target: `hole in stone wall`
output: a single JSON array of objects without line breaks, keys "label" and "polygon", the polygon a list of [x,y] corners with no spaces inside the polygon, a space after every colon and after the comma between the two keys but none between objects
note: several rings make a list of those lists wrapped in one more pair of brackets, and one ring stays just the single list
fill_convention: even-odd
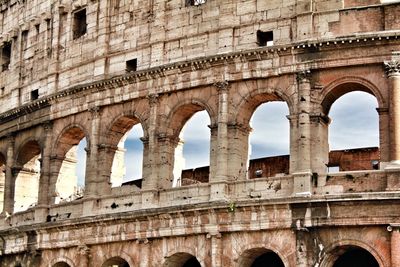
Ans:
[{"label": "hole in stone wall", "polygon": [[119,257],[114,257],[110,259],[103,263],[101,267],[129,267],[129,266],[128,262],[123,259]]},{"label": "hole in stone wall", "polygon": [[285,102],[277,102],[268,102],[261,105],[256,109],[251,118],[250,123],[251,128],[253,129],[249,137],[249,166],[248,179],[259,177],[261,172],[262,177],[271,177],[280,174],[287,174],[289,171],[289,134],[290,136],[289,122],[286,117],[289,113],[288,107]]},{"label": "hole in stone wall", "polygon": [[371,162],[380,160],[379,145],[379,117],[376,108],[378,104],[376,98],[369,93],[357,91],[353,91],[343,95],[334,102],[330,110],[329,115],[332,121],[329,127],[329,149],[330,147],[329,163],[340,167],[340,171],[368,170],[375,169]]},{"label": "hole in stone wall", "polygon": [[19,152],[17,157],[16,166],[13,170],[16,177],[15,182],[14,208],[14,212],[23,211],[37,204],[39,187],[39,183],[41,168],[41,149],[37,141],[29,141],[21,148]]},{"label": "hole in stone wall", "polygon": [[36,89],[32,91],[31,91],[30,95],[31,101],[35,100],[39,98],[39,91],[40,90]]},{"label": "hole in stone wall", "polygon": [[85,186],[87,143],[84,132],[78,127],[72,127],[63,134],[58,143],[58,147],[59,149],[57,158],[52,163],[53,168],[55,169],[59,168],[56,186],[56,194],[55,203],[69,202],[82,197],[84,193]]},{"label": "hole in stone wall", "polygon": [[379,265],[375,258],[366,250],[356,247],[349,247],[343,254],[338,257],[333,266],[334,267],[360,266],[367,267],[379,267]]},{"label": "hole in stone wall", "polygon": [[135,59],[137,58],[126,61],[126,71],[130,72],[138,70],[137,69],[137,59]]},{"label": "hole in stone wall", "polygon": [[128,131],[125,134],[121,139],[118,145],[118,148],[115,153],[112,166],[111,177],[110,179],[113,187],[130,184],[133,184],[140,188],[141,188],[142,173],[143,159],[143,143],[141,139],[143,136],[143,129],[141,123],[135,125]]},{"label": "hole in stone wall", "polygon": [[180,133],[180,139],[175,150],[174,177],[173,187],[203,182],[208,182],[210,158],[210,130],[208,126],[210,123],[210,118],[206,110],[195,113],[185,124]]},{"label": "hole in stone wall", "polygon": [[186,2],[185,1],[186,6],[198,6],[206,3],[206,0],[185,0]]},{"label": "hole in stone wall", "polygon": [[258,30],[257,33],[257,44],[260,46],[272,46],[273,44],[273,31],[269,31],[263,32],[265,31]]},{"label": "hole in stone wall", "polygon": [[25,50],[27,48],[28,44],[28,35],[29,31],[28,30],[24,30],[23,32],[22,30],[21,37],[22,50]]},{"label": "hole in stone wall", "polygon": [[82,9],[82,10],[77,11],[74,13],[73,26],[73,39],[76,39],[86,34],[87,30],[86,11],[86,9]]},{"label": "hole in stone wall", "polygon": [[1,67],[2,71],[4,71],[8,70],[10,65],[11,59],[11,53],[12,47],[11,42],[5,42],[1,49]]}]

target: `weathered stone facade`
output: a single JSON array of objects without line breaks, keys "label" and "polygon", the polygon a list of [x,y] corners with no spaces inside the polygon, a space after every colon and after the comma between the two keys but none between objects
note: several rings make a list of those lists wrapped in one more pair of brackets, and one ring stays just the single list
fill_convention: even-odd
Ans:
[{"label": "weathered stone facade", "polygon": [[[38,0],[34,1],[2,0],[0,4],[1,49],[0,98],[0,184],[2,214],[0,220],[0,266],[78,267],[95,266],[259,266],[340,267],[353,260],[367,259],[373,266],[400,267],[400,1],[368,0],[95,0]],[[328,175],[329,155],[328,132],[330,107],[340,96],[352,91],[364,91],[376,97],[378,104],[380,139],[378,170],[349,171]],[[257,106],[270,101],[284,101],[289,108],[290,134],[290,156],[288,174],[248,180],[248,143],[250,119]],[[210,161],[208,182],[173,188],[182,127],[193,114],[206,109],[210,119]],[[131,184],[118,187],[111,186],[119,176],[111,169],[123,151],[119,145],[129,130],[140,122],[143,129],[143,178],[141,188]],[[61,201],[74,193],[76,180],[74,172],[76,146],[85,137],[87,141],[85,186],[83,197]]]}]

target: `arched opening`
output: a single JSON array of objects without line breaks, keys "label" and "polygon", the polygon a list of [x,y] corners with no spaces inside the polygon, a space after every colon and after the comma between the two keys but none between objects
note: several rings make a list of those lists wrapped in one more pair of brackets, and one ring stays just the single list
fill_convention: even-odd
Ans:
[{"label": "arched opening", "polygon": [[117,187],[123,185],[134,185],[139,188],[141,188],[142,182],[143,156],[144,147],[142,139],[143,141],[144,134],[142,125],[136,117],[130,116],[125,116],[116,120],[110,130],[109,140],[110,148],[107,153],[112,163],[111,167],[110,180],[112,187]]},{"label": "arched opening", "polygon": [[328,172],[350,171],[361,170],[368,170],[379,169],[380,154],[379,147],[379,117],[376,109],[378,105],[376,98],[369,93],[358,91],[352,91],[341,96],[333,103],[330,109],[329,114],[331,121],[329,128],[329,147],[330,151],[329,155]]},{"label": "arched opening", "polygon": [[84,132],[81,128],[74,126],[63,133],[57,144],[57,155],[56,160],[53,161],[53,165],[56,169],[58,165],[59,167],[58,175],[56,185],[56,194],[55,203],[68,202],[82,197],[84,192],[86,171],[86,159],[87,155],[86,151],[87,143]]},{"label": "arched opening", "polygon": [[203,110],[194,113],[186,122],[179,135],[179,141],[175,149],[174,174],[174,178],[173,187],[193,184],[205,182],[208,182],[210,167],[210,130],[208,126],[210,123],[210,119],[207,112]]},{"label": "arched opening", "polygon": [[239,267],[285,267],[285,266],[279,255],[272,251],[264,248],[254,248],[244,252],[241,256],[239,260]]},{"label": "arched opening", "polygon": [[164,264],[164,267],[201,267],[201,265],[199,261],[198,261],[196,257],[188,253],[177,253],[168,258]]},{"label": "arched opening", "polygon": [[60,262],[56,263],[53,267],[72,267],[70,265],[65,262]]},{"label": "arched opening", "polygon": [[109,259],[101,265],[103,266],[101,267],[128,267],[130,266],[127,261],[119,257],[114,257]]},{"label": "arched opening", "polygon": [[37,141],[31,140],[24,144],[21,148],[17,156],[16,165],[14,169],[15,184],[14,203],[14,212],[24,211],[33,206],[37,204],[39,187],[39,183],[41,168],[41,149]]},{"label": "arched opening", "polygon": [[374,267],[379,267],[379,264],[372,254],[366,250],[359,247],[353,246],[345,246],[339,248],[335,250],[335,254],[332,263],[331,267],[348,267],[353,266]]},{"label": "arched opening", "polygon": [[3,211],[4,204],[4,200],[5,180],[6,162],[5,158],[1,152],[0,155],[0,211]]},{"label": "arched opening", "polygon": [[250,126],[252,130],[249,137],[249,157],[248,178],[268,177],[272,177],[276,175],[289,173],[290,136],[290,129],[289,122],[287,118],[289,114],[288,105],[284,102],[275,102],[277,101],[264,103],[257,107],[250,120]]}]

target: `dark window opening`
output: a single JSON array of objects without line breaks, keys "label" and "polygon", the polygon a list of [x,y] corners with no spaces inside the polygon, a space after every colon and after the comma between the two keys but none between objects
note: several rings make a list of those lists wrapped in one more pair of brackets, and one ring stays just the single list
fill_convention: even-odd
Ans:
[{"label": "dark window opening", "polygon": [[363,249],[357,248],[351,248],[338,258],[333,266],[334,267],[358,266],[373,267],[379,267],[379,265],[375,258],[367,251]]},{"label": "dark window opening", "polygon": [[73,39],[76,39],[86,34],[87,30],[86,12],[86,8],[81,10],[74,13],[73,30]]},{"label": "dark window opening", "polygon": [[3,86],[0,90],[0,95],[4,95],[5,89]]},{"label": "dark window opening", "polygon": [[5,71],[9,69],[9,67],[11,59],[11,42],[6,42],[1,49],[1,67],[2,71]]},{"label": "dark window opening", "polygon": [[39,93],[38,89],[31,91],[31,99],[32,101],[38,99],[39,97]]},{"label": "dark window opening", "polygon": [[186,2],[186,6],[198,6],[206,3],[206,0],[185,0]]},{"label": "dark window opening", "polygon": [[38,42],[39,38],[40,28],[40,24],[36,24],[35,27],[36,33],[35,37],[34,37],[36,42]]},{"label": "dark window opening", "polygon": [[137,69],[137,59],[135,59],[137,58],[126,61],[126,71],[130,72],[132,71],[136,71]]},{"label": "dark window opening", "polygon": [[183,267],[201,267],[201,266],[197,259],[193,256],[184,263]]},{"label": "dark window opening", "polygon": [[259,30],[257,32],[257,42],[259,46],[272,46],[273,44],[273,31],[268,31],[266,32]]},{"label": "dark window opening", "polygon": [[23,32],[22,30],[21,36],[22,48],[24,51],[27,47],[28,41],[28,30],[24,30]]},{"label": "dark window opening", "polygon": [[252,267],[260,267],[264,266],[279,267],[284,267],[284,265],[282,261],[279,256],[275,253],[271,252],[268,252],[261,255],[256,258],[251,266]]}]

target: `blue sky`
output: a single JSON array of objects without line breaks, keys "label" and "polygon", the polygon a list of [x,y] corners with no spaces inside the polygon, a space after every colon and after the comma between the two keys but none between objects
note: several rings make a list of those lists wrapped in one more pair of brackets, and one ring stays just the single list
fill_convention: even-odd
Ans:
[{"label": "blue sky", "polygon": [[[376,110],[377,102],[373,96],[363,92],[352,92],[341,97],[332,106],[329,116],[332,120],[329,131],[329,144],[331,150],[375,146],[379,146],[378,114]],[[250,136],[251,150],[251,158],[289,154],[289,123],[287,117],[289,111],[285,102],[270,102],[259,106],[253,115],[251,122],[253,130]],[[210,122],[207,112],[203,111],[195,114],[185,125],[183,134],[184,144],[184,153],[186,168],[195,168],[209,165],[209,156],[210,130],[208,126]],[[128,134],[125,144],[126,152],[126,180],[141,178],[143,144],[139,139],[143,134],[140,124],[134,126]],[[82,184],[84,169],[84,153],[83,148],[87,145],[82,141],[78,149],[78,177]]]}]

